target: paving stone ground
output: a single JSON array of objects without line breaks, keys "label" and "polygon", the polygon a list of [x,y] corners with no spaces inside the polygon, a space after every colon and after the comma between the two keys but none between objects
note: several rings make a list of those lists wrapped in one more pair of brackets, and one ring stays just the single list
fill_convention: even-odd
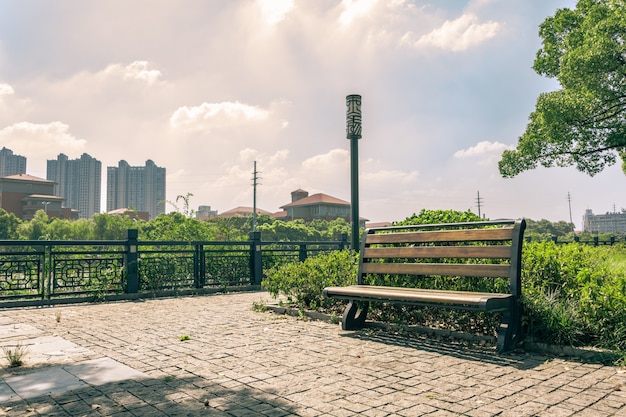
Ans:
[{"label": "paving stone ground", "polygon": [[[0,346],[11,347],[19,343],[30,348],[22,368],[8,368],[4,357],[0,358],[0,416],[359,416],[609,416],[626,416],[626,373],[621,368],[526,353],[498,356],[492,347],[471,347],[464,344],[378,330],[342,332],[339,325],[251,310],[253,302],[270,302],[268,293],[254,292],[97,304],[0,311]],[[16,391],[15,387],[28,378],[42,385],[41,391]],[[60,374],[72,380],[67,386],[53,389]]]}]

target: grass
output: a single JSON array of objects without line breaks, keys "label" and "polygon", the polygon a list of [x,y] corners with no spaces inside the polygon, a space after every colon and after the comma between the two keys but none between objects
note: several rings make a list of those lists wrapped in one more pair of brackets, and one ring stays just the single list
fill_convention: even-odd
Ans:
[{"label": "grass", "polygon": [[5,357],[9,363],[9,367],[18,367],[24,365],[24,358],[28,352],[28,348],[19,343],[13,348],[6,346],[2,347]]}]

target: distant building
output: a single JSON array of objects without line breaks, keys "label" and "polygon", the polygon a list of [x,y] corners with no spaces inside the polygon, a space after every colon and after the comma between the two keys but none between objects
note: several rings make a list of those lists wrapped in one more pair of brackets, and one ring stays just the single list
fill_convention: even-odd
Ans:
[{"label": "distant building", "polygon": [[112,215],[123,215],[131,218],[132,219],[138,219],[146,221],[150,220],[149,219],[149,213],[145,212],[140,212],[126,208],[121,208],[108,212],[107,213],[107,214]]},{"label": "distant building", "polygon": [[165,212],[166,186],[166,169],[158,166],[151,160],[147,160],[144,167],[132,167],[125,161],[121,159],[117,167],[107,167],[107,212],[122,208],[131,208],[141,212],[148,212],[151,219]]},{"label": "distant building", "polygon": [[[311,195],[305,190],[299,189],[291,192],[292,202],[280,207],[284,212],[283,216],[285,220],[302,219],[309,221],[315,219],[333,220],[341,217],[347,221],[351,221],[351,216],[350,203],[332,196],[320,193]],[[360,227],[364,227],[366,219],[360,217],[359,221]]]},{"label": "distant building", "polygon": [[0,177],[3,177],[18,174],[26,174],[26,157],[18,155],[14,155],[12,150],[4,147],[0,151]]},{"label": "distant building", "polygon": [[209,219],[213,217],[217,216],[217,210],[211,210],[211,206],[204,205],[200,205],[197,210],[195,214],[197,219]]},{"label": "distant building", "polygon": [[626,210],[624,209],[620,212],[612,212],[614,213],[607,212],[606,214],[598,215],[593,214],[592,209],[587,209],[583,217],[583,232],[598,233],[626,233]]},{"label": "distant building", "polygon": [[35,212],[39,210],[44,210],[49,217],[66,218],[72,218],[72,211],[64,211],[62,208],[63,198],[54,195],[55,182],[32,176],[25,174],[17,174],[0,178],[0,207],[8,212],[15,214],[18,218],[25,220],[31,220],[34,216]]},{"label": "distant building", "polygon": [[100,212],[101,190],[101,162],[85,153],[79,159],[69,160],[67,156],[61,153],[56,160],[47,160],[47,179],[56,182],[54,194],[64,199],[64,206],[76,210],[80,218],[89,218],[95,214]]},{"label": "distant building", "polygon": [[[240,206],[235,208],[234,208],[224,212],[217,215],[219,217],[245,217],[253,215],[253,207],[246,207]],[[261,209],[257,207],[256,210],[257,215],[260,214],[266,214],[271,215],[271,212]]]}]

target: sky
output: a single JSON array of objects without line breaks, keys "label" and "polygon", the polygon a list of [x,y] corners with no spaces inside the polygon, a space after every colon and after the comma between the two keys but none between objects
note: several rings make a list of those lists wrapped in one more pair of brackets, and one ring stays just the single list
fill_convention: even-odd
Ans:
[{"label": "sky", "polygon": [[134,166],[143,166],[148,158],[167,170],[167,201],[191,193],[190,208],[207,205],[221,213],[236,207],[253,205],[253,167],[256,160],[258,174],[257,207],[274,213],[291,201],[291,192],[300,188],[350,201],[350,141],[346,139],[346,95],[361,94],[363,127],[359,148],[359,214],[373,222],[401,220],[424,209],[479,210],[486,218],[571,219],[579,230],[586,208],[598,215],[625,207],[623,188],[626,179],[618,164],[591,178],[571,168],[539,168],[506,180],[499,175],[497,164],[504,150],[514,148],[540,93],[560,88],[556,81],[537,75],[531,67],[541,43],[537,26],[560,7],[575,7],[575,0],[123,0],[91,1],[0,0],[0,144],[27,158],[27,174],[46,178],[46,161],[64,153],[72,159],[86,153],[102,162],[102,195],[106,196],[106,168],[124,160]]}]

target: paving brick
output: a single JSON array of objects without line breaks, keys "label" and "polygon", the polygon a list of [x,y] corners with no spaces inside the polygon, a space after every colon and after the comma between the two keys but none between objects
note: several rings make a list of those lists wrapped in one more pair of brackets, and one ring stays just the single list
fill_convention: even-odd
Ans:
[{"label": "paving brick", "polygon": [[[251,311],[252,302],[270,297],[262,292],[146,300],[142,301],[64,306],[60,323],[55,322],[53,309],[0,310],[0,322],[4,325],[19,324],[32,332],[19,337],[59,337],[91,353],[69,359],[83,363],[90,360],[110,359],[143,373],[142,378],[106,383],[93,382],[73,391],[18,401],[0,407],[0,416],[38,415],[177,416],[346,416],[502,416],[617,416],[626,414],[626,398],[623,391],[614,391],[615,386],[626,387],[626,374],[617,368],[527,353],[497,356],[492,346],[470,346],[450,340],[367,329],[360,332],[342,332],[338,325]],[[0,376],[4,379],[14,375],[3,369]],[[180,335],[190,335],[190,340],[180,342]]]}]

